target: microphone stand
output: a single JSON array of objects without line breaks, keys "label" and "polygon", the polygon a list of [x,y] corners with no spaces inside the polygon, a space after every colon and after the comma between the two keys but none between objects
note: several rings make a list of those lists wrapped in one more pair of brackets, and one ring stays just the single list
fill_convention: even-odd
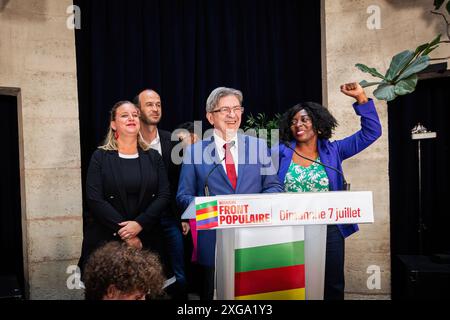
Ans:
[{"label": "microphone stand", "polygon": [[[225,156],[217,163],[215,165],[209,172],[207,176],[206,177],[204,187],[204,193],[206,197],[209,197],[210,195],[208,184],[208,181],[209,177],[214,171],[226,158],[226,153],[225,151]],[[235,144],[235,142],[233,140],[231,143],[230,141],[228,148],[231,149]]]},{"label": "microphone stand", "polygon": [[342,176],[343,180],[343,186],[345,191],[350,191],[350,188],[351,186],[349,182],[348,184],[343,173],[335,168],[324,164],[316,160],[314,160],[302,155],[295,150],[295,149],[290,146],[289,142],[284,142],[284,145],[288,148],[292,150],[295,154],[304,159],[320,165],[327,168],[332,170],[338,173]]},{"label": "microphone stand", "polygon": [[209,197],[210,195],[208,184],[208,181],[209,177],[214,171],[225,159],[225,157],[222,159],[217,163],[215,165],[210,171],[207,176],[205,180],[204,189],[204,193],[206,197]]},{"label": "microphone stand", "polygon": [[418,224],[419,249],[419,255],[423,255],[423,235],[426,227],[423,221],[422,195],[422,171],[421,166],[422,168],[421,161],[421,140],[428,139],[433,139],[437,137],[436,132],[429,132],[425,127],[418,123],[418,125],[413,128],[411,132],[411,136],[412,140],[417,140],[418,142],[417,147],[418,145],[418,180],[419,188],[418,205],[419,209]]}]

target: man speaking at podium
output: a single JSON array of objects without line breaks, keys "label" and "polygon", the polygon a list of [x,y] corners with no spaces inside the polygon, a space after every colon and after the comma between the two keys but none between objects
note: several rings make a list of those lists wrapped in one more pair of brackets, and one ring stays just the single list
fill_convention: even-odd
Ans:
[{"label": "man speaking at podium", "polygon": [[[280,183],[270,157],[266,142],[256,138],[238,133],[244,109],[242,105],[243,97],[241,91],[231,88],[219,87],[212,91],[207,100],[206,107],[206,118],[214,128],[211,136],[191,146],[186,152],[183,162],[177,195],[177,202],[181,209],[185,210],[196,196],[210,196],[232,194],[251,194],[260,193],[283,192],[283,187]],[[216,236],[215,230],[206,230],[198,233],[198,262],[202,269],[202,279],[200,296],[201,300],[212,300],[214,295],[215,254]]]}]

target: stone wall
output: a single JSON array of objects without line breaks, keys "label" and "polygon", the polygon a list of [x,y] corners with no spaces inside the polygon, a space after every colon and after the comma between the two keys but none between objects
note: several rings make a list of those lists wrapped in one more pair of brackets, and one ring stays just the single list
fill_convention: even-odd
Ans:
[{"label": "stone wall", "polygon": [[82,219],[79,122],[76,77],[76,63],[74,31],[66,28],[67,8],[73,2],[69,0],[3,0],[4,7],[0,12],[0,87],[14,87],[20,89],[19,108],[22,191],[22,207],[25,271],[28,284],[27,293],[31,299],[70,299],[83,297],[80,290],[68,290],[66,283],[67,276],[66,270],[69,265],[76,264],[81,247]]},{"label": "stone wall", "polygon": [[[348,82],[366,80],[373,80],[372,76],[362,73],[353,66],[357,63],[362,63],[385,72],[393,55],[407,49],[413,50],[420,44],[431,41],[438,33],[446,34],[442,18],[428,12],[433,9],[433,0],[323,0],[323,45],[326,49],[323,53],[324,102],[335,116],[340,125],[335,135],[336,139],[344,137],[358,130],[360,124],[350,105],[351,99],[340,93],[339,85]],[[346,291],[348,299],[358,299],[362,298],[379,299],[390,298],[390,247],[389,196],[387,103],[376,101],[377,108],[383,127],[383,136],[360,154],[344,162],[343,166],[347,179],[352,185],[352,190],[372,190],[374,197],[375,223],[371,225],[362,225],[359,232],[346,240]],[[379,266],[381,271],[381,289],[368,290],[366,283],[369,276],[366,269],[370,266]],[[373,15],[366,10],[373,5],[380,9],[381,28],[372,30],[367,27],[367,20]],[[450,46],[444,46],[432,53],[432,57],[444,57],[450,55]],[[369,87],[368,92],[372,96],[372,92],[375,87]]]}]

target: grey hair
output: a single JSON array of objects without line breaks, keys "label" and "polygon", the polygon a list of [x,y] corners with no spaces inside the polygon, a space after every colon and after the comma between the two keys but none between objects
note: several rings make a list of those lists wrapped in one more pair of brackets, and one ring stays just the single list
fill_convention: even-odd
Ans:
[{"label": "grey hair", "polygon": [[210,112],[214,110],[214,109],[218,104],[219,100],[224,97],[231,95],[235,96],[239,101],[239,102],[242,107],[243,96],[242,92],[236,89],[223,87],[218,87],[211,92],[207,100],[206,105],[206,112]]}]

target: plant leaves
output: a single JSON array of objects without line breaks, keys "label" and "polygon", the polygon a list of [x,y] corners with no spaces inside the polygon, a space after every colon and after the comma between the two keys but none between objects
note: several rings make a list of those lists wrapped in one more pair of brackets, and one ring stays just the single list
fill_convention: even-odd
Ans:
[{"label": "plant leaves", "polygon": [[422,56],[423,56],[427,55],[438,47],[440,46],[438,45],[428,48],[425,50],[424,51],[422,54]]},{"label": "plant leaves", "polygon": [[[250,113],[247,117],[246,123],[243,127],[246,134],[261,138],[265,140],[269,147],[271,146],[271,129],[279,129],[279,121],[282,115],[278,113],[272,118],[268,116],[264,113],[259,113],[255,116]],[[267,132],[260,132],[261,128],[267,130]]]},{"label": "plant leaves", "polygon": [[389,81],[393,80],[398,74],[401,71],[414,59],[415,54],[413,51],[407,50],[398,54],[393,57],[389,68],[386,74],[386,79]]},{"label": "plant leaves", "polygon": [[427,56],[420,56],[412,63],[406,68],[404,72],[399,75],[398,79],[395,80],[399,81],[405,79],[416,73],[417,73],[425,69],[429,64],[429,57]]},{"label": "plant leaves", "polygon": [[395,99],[397,96],[395,93],[395,86],[390,84],[384,84],[381,84],[373,93],[375,97],[379,100],[391,101]]},{"label": "plant leaves", "polygon": [[419,53],[423,51],[427,48],[428,48],[429,44],[430,43],[426,43],[424,44],[423,44],[417,47],[415,51],[415,54],[413,55],[418,55]]},{"label": "plant leaves", "polygon": [[[433,39],[423,51],[421,55],[423,55],[421,56],[427,55],[438,47],[439,47],[439,43],[441,38],[441,34],[440,34],[434,39]],[[449,3],[450,5],[450,2]]]},{"label": "plant leaves", "polygon": [[[439,43],[440,42],[441,34],[439,34],[435,39],[430,42],[430,46],[433,46]],[[449,6],[450,2],[447,4],[447,8]]]},{"label": "plant leaves", "polygon": [[421,45],[416,48],[415,55],[417,55],[420,53],[422,54],[420,55],[425,55],[435,49],[436,47],[434,48],[430,51],[428,51],[428,53],[424,53],[424,51],[431,47],[438,45],[440,41],[441,35],[440,33],[438,36],[429,43],[426,43]]},{"label": "plant leaves", "polygon": [[364,80],[360,82],[360,85],[364,88],[369,87],[375,85],[381,84],[383,82],[369,82],[365,80]]},{"label": "plant leaves", "polygon": [[435,10],[439,10],[442,5],[443,4],[445,0],[434,0],[434,2]]},{"label": "plant leaves", "polygon": [[416,73],[410,77],[406,79],[399,81],[395,86],[395,87],[394,91],[396,95],[405,95],[411,93],[415,90],[418,81],[418,77]]},{"label": "plant leaves", "polygon": [[363,64],[358,63],[358,64],[355,65],[357,68],[363,72],[371,74],[372,76],[380,78],[385,80],[387,79],[374,68],[371,68]]},{"label": "plant leaves", "polygon": [[257,129],[255,130],[263,129],[267,129],[267,130],[279,128],[278,127],[279,120],[281,116],[280,114],[276,114],[274,118],[270,119],[265,113],[257,113],[256,118],[251,114],[247,116],[246,126],[244,128],[245,130],[252,129]]}]

